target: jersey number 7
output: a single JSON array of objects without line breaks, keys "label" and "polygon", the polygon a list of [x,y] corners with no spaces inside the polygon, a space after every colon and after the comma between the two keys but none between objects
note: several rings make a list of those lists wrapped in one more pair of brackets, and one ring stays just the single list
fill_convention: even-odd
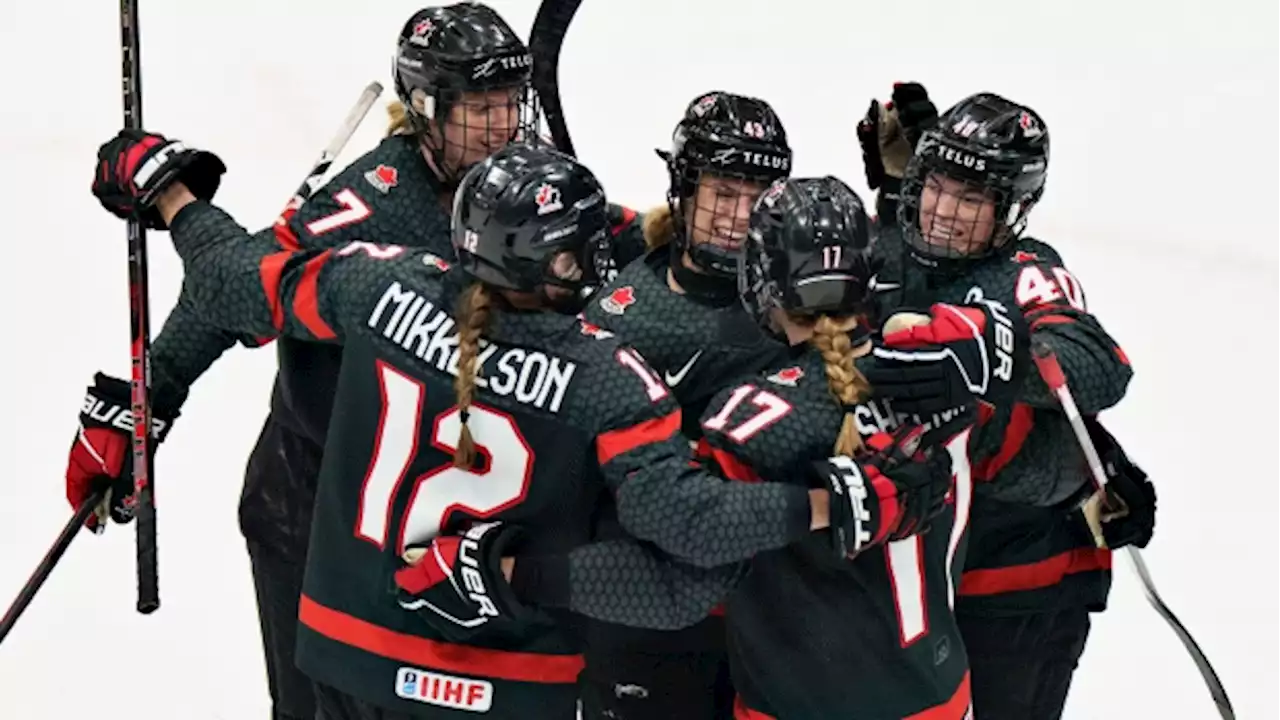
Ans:
[{"label": "jersey number 7", "polygon": [[[489,518],[520,503],[526,496],[534,469],[534,452],[510,415],[475,403],[470,409],[468,424],[478,448],[487,458],[479,470],[462,469],[448,462],[412,478],[411,494],[397,536],[396,553],[401,554],[406,544],[423,543],[435,537],[453,512],[464,512],[475,518]],[[410,467],[419,452],[420,438],[447,454],[454,452],[461,427],[459,412],[455,406],[432,417],[429,438],[422,438],[427,391],[424,384],[379,361],[377,367],[382,406],[371,460],[361,491],[354,535],[385,550],[392,523],[392,509]]]}]

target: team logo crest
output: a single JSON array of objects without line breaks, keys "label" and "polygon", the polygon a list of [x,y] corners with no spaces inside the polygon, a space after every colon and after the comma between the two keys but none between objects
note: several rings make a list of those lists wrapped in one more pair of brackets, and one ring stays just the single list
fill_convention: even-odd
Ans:
[{"label": "team logo crest", "polygon": [[585,320],[580,319],[580,327],[581,333],[585,336],[591,337],[602,340],[612,338],[615,334]]},{"label": "team logo crest", "polygon": [[713,93],[704,96],[697,101],[691,109],[691,113],[698,117],[704,116],[716,103],[718,98],[717,94]]},{"label": "team logo crest", "polygon": [[633,286],[625,286],[614,290],[605,297],[601,299],[600,304],[601,308],[606,312],[616,315],[622,315],[626,309],[636,302]]},{"label": "team logo crest", "polygon": [[1024,137],[1029,138],[1040,137],[1043,133],[1043,128],[1036,118],[1024,110],[1019,117],[1018,123]]},{"label": "team logo crest", "polygon": [[412,44],[425,47],[429,45],[436,29],[435,24],[429,19],[425,19],[414,25],[409,41]]},{"label": "team logo crest", "polygon": [[795,387],[797,383],[805,374],[804,370],[798,366],[794,366],[780,370],[773,374],[767,377],[767,380],[776,384]]},{"label": "team logo crest", "polygon": [[387,194],[391,188],[395,187],[398,183],[398,171],[393,167],[379,164],[376,168],[365,173],[364,177],[373,187],[383,194]]},{"label": "team logo crest", "polygon": [[539,187],[535,196],[535,202],[538,208],[536,213],[540,216],[555,212],[563,209],[560,190],[552,185],[545,183]]},{"label": "team logo crest", "polygon": [[433,254],[428,253],[424,253],[422,257],[423,264],[437,269],[443,272],[447,272],[450,268],[450,264],[442,258]]}]

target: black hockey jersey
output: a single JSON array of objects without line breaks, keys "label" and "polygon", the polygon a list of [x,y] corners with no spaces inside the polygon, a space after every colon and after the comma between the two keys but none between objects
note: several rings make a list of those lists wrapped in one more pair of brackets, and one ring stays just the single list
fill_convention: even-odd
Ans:
[{"label": "black hockey jersey", "polygon": [[[979,612],[1020,612],[1059,605],[1103,607],[1109,588],[1110,551],[1098,550],[1063,505],[1089,481],[1077,443],[1056,400],[1037,373],[1030,372],[1016,400],[985,419],[976,439],[973,458],[976,484],[971,551],[958,602],[964,609]],[[1132,374],[1124,352],[1088,311],[1082,286],[1050,245],[1025,237],[992,257],[974,263],[962,274],[943,276],[927,274],[908,257],[898,228],[881,227],[877,250],[884,263],[875,280],[881,317],[900,307],[926,307],[934,302],[965,303],[985,298],[1022,310],[1034,339],[1051,345],[1059,358],[1082,412],[1093,415],[1122,399]]]},{"label": "black hockey jersey", "polygon": [[[835,559],[827,533],[816,534],[783,549],[760,554],[752,560],[750,571],[730,596],[726,611],[730,661],[740,701],[739,717],[814,720],[825,718],[960,720],[969,709],[968,663],[950,607],[963,561],[972,488],[967,449],[971,428],[947,441],[955,480],[946,511],[934,520],[927,533],[867,549],[853,560]],[[829,391],[822,356],[812,348],[800,345],[797,357],[769,370],[757,380],[729,388],[715,397],[702,418],[706,448],[728,475],[743,482],[764,479],[804,483],[806,463],[830,456],[844,413]],[[854,407],[858,430],[864,437],[894,428],[906,420],[881,401],[870,400]]]},{"label": "black hockey jersey", "polygon": [[[452,259],[449,209],[441,200],[442,188],[423,157],[415,137],[392,134],[340,172],[303,204],[288,207],[271,227],[254,235],[258,239],[275,241],[279,252],[262,260],[263,282],[278,284],[284,259],[292,250],[334,248],[354,240],[421,247],[442,258]],[[289,466],[317,466],[329,422],[342,354],[339,348],[283,336],[277,342],[279,368],[271,399],[271,418],[301,439],[290,447],[264,449],[271,453],[299,453],[307,442],[315,449],[305,458],[287,457]],[[200,319],[184,292],[154,342],[152,361],[154,391],[184,399],[190,386],[238,337]],[[245,535],[301,562],[307,541],[308,525],[298,509],[311,506],[315,479],[301,472],[297,478],[262,478],[249,474],[241,506],[241,524]],[[247,241],[249,234],[243,228],[225,223],[221,215],[197,205],[175,218],[171,231],[176,239],[209,235],[208,225],[225,234],[219,241]],[[644,247],[634,212],[619,206],[609,207],[619,252],[628,257]],[[244,344],[262,344],[276,337],[269,333]],[[277,482],[272,488],[254,487],[254,483]]]},{"label": "black hockey jersey", "polygon": [[697,419],[711,398],[732,378],[759,372],[786,354],[786,347],[761,331],[734,297],[730,303],[718,306],[704,304],[672,290],[666,280],[671,249],[661,246],[629,265],[589,303],[584,312],[586,321],[621,337],[622,341],[638,349],[671,389],[684,411],[686,436],[697,438],[700,434]]},{"label": "black hockey jersey", "polygon": [[495,717],[520,717],[532,707],[572,709],[581,659],[577,642],[548,618],[513,636],[485,637],[466,647],[445,642],[420,616],[400,609],[389,590],[402,548],[485,517],[504,520],[529,529],[526,553],[562,554],[590,539],[592,512],[608,492],[627,531],[693,564],[718,565],[786,544],[808,533],[810,512],[806,490],[785,485],[747,486],[725,482],[691,463],[691,449],[678,431],[681,414],[668,389],[638,353],[579,320],[555,314],[495,312],[481,348],[478,392],[468,422],[485,461],[472,472],[452,467],[452,448],[460,427],[452,386],[457,367],[457,335],[451,309],[463,280],[442,258],[424,251],[355,241],[340,249],[301,251],[281,258],[279,274],[264,278],[261,265],[279,250],[273,241],[230,242],[212,226],[205,237],[186,237],[174,243],[186,264],[192,301],[208,322],[240,332],[279,333],[312,341],[342,342],[344,350],[334,415],[328,431],[300,611],[298,664],[309,675],[348,693],[397,710],[436,717],[485,710]]}]

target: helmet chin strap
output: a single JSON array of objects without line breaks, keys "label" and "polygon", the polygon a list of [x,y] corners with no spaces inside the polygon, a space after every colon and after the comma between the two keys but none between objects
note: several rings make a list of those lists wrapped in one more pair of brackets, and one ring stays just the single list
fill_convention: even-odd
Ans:
[{"label": "helmet chin strap", "polygon": [[673,245],[669,266],[676,282],[690,298],[702,303],[714,306],[724,306],[738,301],[737,279],[733,277],[701,273],[687,266],[684,260],[685,253]]}]

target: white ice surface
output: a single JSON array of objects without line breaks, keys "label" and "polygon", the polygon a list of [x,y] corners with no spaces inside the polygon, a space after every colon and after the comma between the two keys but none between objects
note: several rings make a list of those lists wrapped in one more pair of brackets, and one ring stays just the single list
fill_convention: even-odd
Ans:
[{"label": "white ice surface", "polygon": [[[886,97],[892,80],[923,80],[942,105],[981,88],[1005,93],[1039,108],[1053,132],[1052,180],[1031,228],[1059,248],[1087,290],[1090,304],[1127,350],[1138,373],[1125,402],[1105,417],[1161,488],[1159,528],[1147,557],[1160,588],[1215,662],[1243,719],[1280,718],[1277,702],[1277,245],[1277,8],[1273,2],[1157,3],[1135,0],[858,3],[819,0],[586,2],[567,44],[562,73],[567,112],[580,153],[602,177],[615,199],[644,207],[661,200],[664,177],[652,148],[664,146],[684,104],[697,92],[717,88],[768,97],[786,121],[801,174],[838,174],[862,190],[861,159],[851,129],[872,96]],[[61,477],[83,387],[97,368],[128,375],[125,231],[87,193],[94,152],[120,126],[119,53],[114,3],[6,2],[0,10],[0,64],[6,71],[0,114],[0,201],[6,228],[0,287],[6,341],[0,354],[7,390],[0,458],[0,602],[8,604],[68,516]],[[235,517],[243,466],[267,407],[275,353],[233,350],[198,384],[158,462],[162,609],[148,618],[134,613],[133,529],[79,538],[0,651],[0,719],[196,720],[266,718],[268,707],[248,566]],[[218,151],[230,168],[217,200],[252,230],[269,224],[365,83],[387,77],[393,38],[415,4],[228,0],[224,2],[142,2],[146,126]],[[1174,637],[1143,601],[1134,578],[1119,570],[1109,612],[1098,618],[1069,702],[1068,718],[1215,717],[1196,672]],[[150,235],[154,331],[177,295],[181,267],[161,232]],[[517,29],[530,27],[535,0],[496,2]],[[351,145],[348,160],[376,143],[383,117],[375,113]]]}]

